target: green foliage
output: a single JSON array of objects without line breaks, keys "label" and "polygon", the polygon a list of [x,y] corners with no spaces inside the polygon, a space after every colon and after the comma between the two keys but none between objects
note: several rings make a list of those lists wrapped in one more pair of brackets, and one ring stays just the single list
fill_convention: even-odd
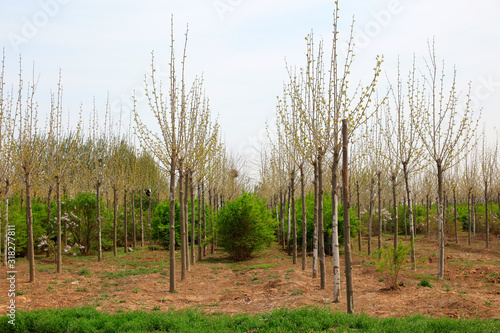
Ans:
[{"label": "green foliage", "polygon": [[266,208],[266,203],[254,194],[244,192],[238,198],[230,202],[226,202],[225,206],[218,212],[218,226],[219,244],[237,261],[248,259],[254,251],[269,246],[274,237],[274,228],[276,224],[270,213]]},{"label": "green foliage", "polygon": [[398,287],[398,277],[401,271],[404,267],[408,267],[412,264],[405,262],[411,249],[412,248],[404,243],[400,242],[395,251],[393,246],[391,247],[384,243],[384,247],[374,252],[373,256],[378,259],[376,266],[378,271],[380,271],[383,275],[388,288],[392,288],[393,289]]},{"label": "green foliage", "polygon": [[82,268],[79,272],[78,274],[83,276],[87,277],[91,276],[91,274],[90,270],[86,268]]},{"label": "green foliage", "polygon": [[[164,247],[169,248],[169,236],[170,218],[169,214],[170,208],[170,200],[167,201],[159,203],[156,207],[152,221],[152,236],[154,240],[159,240]],[[178,202],[175,202],[175,238],[176,248],[180,246],[180,206]]]},{"label": "green foliage", "polygon": [[207,313],[191,309],[179,311],[162,311],[161,306],[156,306],[150,312],[135,311],[112,314],[98,311],[94,308],[80,308],[51,310],[46,309],[27,312],[21,311],[17,312],[15,326],[8,323],[9,317],[5,316],[0,317],[0,331],[8,333],[13,332],[49,332],[53,333],[66,332],[205,332],[318,332],[326,331],[331,332],[430,332],[465,332],[469,333],[480,332],[500,332],[500,321],[496,319],[466,319],[456,320],[448,318],[432,318],[419,315],[399,318],[377,318],[369,317],[365,314],[348,314],[324,308],[313,307],[296,309],[278,309],[271,312],[255,315],[239,314],[235,315]]},{"label": "green foliage", "polygon": [[426,287],[433,288],[433,285],[429,282],[430,281],[426,279],[422,279],[417,285],[417,286],[422,287]]}]

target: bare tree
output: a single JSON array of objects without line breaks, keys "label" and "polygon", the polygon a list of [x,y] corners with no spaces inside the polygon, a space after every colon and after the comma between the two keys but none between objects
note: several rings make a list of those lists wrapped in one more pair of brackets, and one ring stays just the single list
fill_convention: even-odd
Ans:
[{"label": "bare tree", "polygon": [[459,160],[459,156],[473,147],[473,139],[479,117],[475,117],[471,104],[470,92],[471,88],[470,84],[464,102],[460,101],[456,86],[456,69],[452,71],[451,82],[446,81],[444,61],[440,69],[437,61],[434,42],[428,44],[428,58],[425,59],[426,71],[423,75],[420,85],[415,82],[416,93],[409,98],[410,114],[416,121],[416,130],[420,137],[429,157],[436,165],[438,189],[439,253],[438,279],[442,280],[444,276],[444,217],[443,194],[443,173]]}]

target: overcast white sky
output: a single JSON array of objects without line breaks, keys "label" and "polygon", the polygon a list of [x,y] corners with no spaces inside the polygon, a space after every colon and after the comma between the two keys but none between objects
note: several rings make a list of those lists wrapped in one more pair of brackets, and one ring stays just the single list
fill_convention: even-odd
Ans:
[{"label": "overcast white sky", "polygon": [[[245,154],[249,147],[265,137],[265,120],[272,120],[275,110],[276,96],[281,95],[282,85],[286,78],[285,57],[290,65],[304,65],[305,37],[313,28],[316,37],[331,41],[333,1],[329,0],[133,0],[0,0],[0,46],[6,50],[8,82],[17,82],[18,58],[22,53],[25,74],[30,73],[33,61],[40,76],[38,96],[43,111],[48,106],[50,89],[55,89],[59,67],[63,74],[65,109],[77,114],[81,102],[90,113],[94,95],[99,109],[103,111],[108,90],[115,117],[123,104],[124,118],[128,120],[130,97],[133,90],[142,90],[144,74],[148,72],[151,59],[150,51],[155,50],[157,64],[165,68],[168,64],[168,48],[170,36],[170,16],[174,16],[179,53],[185,27],[189,22],[188,77],[204,73],[206,90],[211,102],[212,111],[218,114],[225,141],[236,151]],[[355,18],[356,61],[354,67],[360,76],[371,73],[376,54],[383,54],[385,58],[383,69],[393,73],[399,54],[404,72],[408,71],[414,52],[418,58],[426,54],[427,39],[435,37],[438,55],[449,66],[457,65],[459,87],[465,91],[468,81],[472,81],[475,104],[483,109],[483,120],[491,131],[500,121],[500,0],[345,0],[340,2],[341,12],[340,41],[346,40],[353,14]],[[145,108],[141,111],[146,118],[149,111]]]}]

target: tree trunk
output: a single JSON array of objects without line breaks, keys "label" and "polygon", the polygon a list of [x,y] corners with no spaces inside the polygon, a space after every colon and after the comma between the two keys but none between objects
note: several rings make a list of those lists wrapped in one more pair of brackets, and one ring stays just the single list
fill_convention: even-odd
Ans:
[{"label": "tree trunk", "polygon": [[391,177],[392,186],[393,192],[393,203],[394,215],[393,219],[394,237],[394,250],[395,252],[398,246],[398,215],[396,195],[396,176],[394,173]]},{"label": "tree trunk", "polygon": [[7,237],[8,237],[7,229],[9,225],[9,195],[10,183],[9,179],[6,179],[5,184],[6,182],[5,189],[5,219],[6,223],[5,225],[6,229],[5,234],[4,253],[4,257],[3,266],[7,266],[8,254],[8,241]]},{"label": "tree trunk", "polygon": [[409,236],[408,235],[407,224],[406,205],[406,197],[403,197],[403,215],[405,231],[405,237]]},{"label": "tree trunk", "polygon": [[426,199],[427,207],[426,205],[427,210],[426,214],[427,220],[427,238],[430,238],[429,227],[430,222],[429,211],[430,202],[429,201],[429,194],[426,195]]},{"label": "tree trunk", "polygon": [[149,244],[151,247],[152,243],[152,227],[151,223],[152,211],[152,205],[151,207],[152,201],[152,192],[148,198],[148,218],[149,236]]},{"label": "tree trunk", "polygon": [[318,181],[317,162],[315,162],[314,165],[314,218],[313,241],[313,263],[312,268],[313,274],[313,278],[317,278],[318,262]]},{"label": "tree trunk", "polygon": [[291,234],[291,189],[291,185],[288,190],[287,210],[287,231],[286,242],[287,252],[289,256],[292,255],[291,250],[291,240],[290,242]]},{"label": "tree trunk", "polygon": [[439,252],[438,275],[438,280],[442,280],[444,276],[444,221],[443,192],[442,181],[443,173],[442,169],[441,160],[437,159],[438,185],[438,221],[439,243]]},{"label": "tree trunk", "polygon": [[331,183],[332,191],[332,246],[333,268],[333,303],[339,303],[341,298],[340,291],[340,251],[339,246],[338,223],[338,183],[337,179],[338,175],[339,151],[339,146],[335,145],[332,165],[331,167],[332,179]]},{"label": "tree trunk", "polygon": [[476,204],[475,199],[473,194],[472,197],[471,201],[472,207],[472,216],[473,228],[473,232],[474,238],[476,235]]},{"label": "tree trunk", "polygon": [[[202,199],[203,217],[203,237],[202,241],[205,242],[206,236],[206,213],[204,195],[204,182],[202,182]],[[203,257],[206,256],[206,247],[207,246],[203,245]]]},{"label": "tree trunk", "polygon": [[102,259],[102,222],[100,212],[100,187],[101,183],[99,179],[98,178],[96,185],[96,191],[97,211],[98,232],[98,261],[99,263]]},{"label": "tree trunk", "polygon": [[[361,234],[361,216],[360,199],[359,180],[356,181],[357,202],[357,214],[359,227],[358,228],[358,249],[360,253],[362,249]],[[370,234],[370,231],[367,232]]]},{"label": "tree trunk", "polygon": [[175,148],[171,154],[170,173],[169,196],[169,259],[170,271],[169,282],[170,292],[175,292],[176,281],[175,280],[175,182],[176,160],[176,153]]},{"label": "tree trunk", "polygon": [[326,264],[325,259],[324,236],[324,232],[323,209],[323,181],[322,162],[323,156],[319,153],[318,160],[318,238],[319,242],[318,247],[319,252],[320,274],[320,278],[321,280],[320,285],[320,289],[326,289]]},{"label": "tree trunk", "polygon": [[291,183],[291,192],[292,218],[293,240],[293,265],[297,264],[297,236],[296,219],[295,198],[295,171],[292,172]]},{"label": "tree trunk", "polygon": [[140,216],[141,234],[141,248],[145,247],[144,246],[144,233],[143,208],[143,188],[141,188],[140,193],[140,197],[139,195],[140,201],[139,199]]},{"label": "tree trunk", "polygon": [[303,165],[300,166],[301,178],[301,193],[302,215],[302,270],[306,270],[307,241],[307,214],[305,196],[305,185]]},{"label": "tree trunk", "polygon": [[201,186],[199,182],[197,187],[198,191],[198,261],[201,261],[202,257],[202,226],[201,213],[202,209],[201,192]]},{"label": "tree trunk", "polygon": [[485,181],[485,188],[484,192],[485,204],[485,232],[486,234],[485,245],[487,249],[489,246],[489,227],[488,200],[488,181]]},{"label": "tree trunk", "polygon": [[124,189],[124,252],[127,253],[128,253],[128,216],[127,205],[127,193],[128,191],[126,187]]},{"label": "tree trunk", "polygon": [[373,191],[374,181],[375,181],[372,177],[370,184],[370,190],[369,188],[370,194],[369,200],[368,229],[368,255],[372,254],[371,253],[371,240],[372,222],[373,202]]},{"label": "tree trunk", "polygon": [[352,261],[351,256],[350,233],[350,225],[349,210],[350,206],[349,201],[349,187],[348,164],[348,147],[347,124],[347,119],[342,120],[343,152],[342,177],[343,185],[343,193],[344,197],[343,202],[344,226],[345,261],[346,288],[347,294],[347,313],[354,313],[353,287],[352,274]]},{"label": "tree trunk", "polygon": [[113,249],[114,255],[116,258],[117,254],[117,209],[118,211],[117,202],[117,186],[113,184],[113,199],[114,197],[113,206],[114,215],[113,218]]},{"label": "tree trunk", "polygon": [[30,282],[35,282],[35,270],[34,251],[33,228],[32,212],[31,201],[31,186],[32,188],[30,174],[29,165],[24,167],[25,173],[26,197],[26,210],[27,232],[27,239],[28,255],[30,278]]},{"label": "tree trunk", "polygon": [[131,193],[132,204],[131,208],[132,212],[133,233],[133,239],[132,246],[135,250],[136,246],[136,228],[135,209],[135,192],[133,189]]},{"label": "tree trunk", "polygon": [[[409,185],[409,180],[408,167],[406,161],[403,165],[403,170],[406,188],[407,199],[408,205],[409,225],[410,231],[410,258],[411,266],[412,270],[416,271],[415,250],[415,242],[414,238],[415,234],[413,215],[413,209],[411,195],[411,191]],[[405,216],[405,233],[406,231],[406,214]]]},{"label": "tree trunk", "polygon": [[60,177],[56,175],[56,203],[57,225],[56,230],[57,234],[56,243],[57,241],[56,248],[56,258],[57,272],[58,274],[62,273],[62,239],[61,216],[61,208],[60,185]]},{"label": "tree trunk", "polygon": [[184,187],[185,191],[184,196],[184,210],[185,208],[184,217],[184,228],[185,232],[184,239],[184,248],[186,267],[186,271],[190,271],[189,245],[189,216],[188,212],[189,196],[189,178],[190,172],[188,169],[185,176],[185,185]]},{"label": "tree trunk", "polygon": [[180,215],[180,219],[181,245],[181,281],[185,280],[186,274],[186,269],[185,236],[185,216],[184,211],[185,213],[184,204],[184,173],[182,169],[182,162],[179,165],[179,178],[178,183],[179,193]]},{"label": "tree trunk", "polygon": [[471,216],[472,218],[471,209],[471,189],[469,189],[468,192],[467,199],[468,217],[468,244],[470,247],[471,243]]},{"label": "tree trunk", "polygon": [[194,265],[195,263],[195,210],[194,191],[193,174],[194,173],[190,172],[190,187],[191,209],[191,244],[190,242],[191,248],[191,257],[190,255],[191,264]]},{"label": "tree trunk", "polygon": [[458,243],[458,223],[457,219],[458,219],[457,209],[456,192],[455,187],[453,190],[454,208],[454,215],[455,233],[455,239],[457,245]]},{"label": "tree trunk", "polygon": [[378,250],[380,250],[382,246],[382,227],[381,208],[382,208],[381,201],[381,173],[379,170],[377,173],[378,198]]}]

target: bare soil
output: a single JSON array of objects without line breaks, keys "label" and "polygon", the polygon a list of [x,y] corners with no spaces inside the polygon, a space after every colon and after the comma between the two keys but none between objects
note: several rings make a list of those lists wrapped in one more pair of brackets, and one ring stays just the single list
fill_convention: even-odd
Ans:
[{"label": "bare soil", "polygon": [[[238,313],[252,314],[266,312],[279,308],[295,308],[312,305],[330,308],[335,311],[346,311],[345,294],[345,280],[342,273],[342,298],[340,303],[333,303],[332,275],[332,260],[329,256],[326,263],[327,279],[326,289],[320,290],[320,279],[312,277],[312,258],[307,256],[307,270],[302,270],[300,254],[296,265],[292,264],[292,258],[276,244],[247,261],[236,263],[231,261],[224,252],[217,249],[214,254],[207,253],[204,259],[191,266],[184,280],[180,280],[179,251],[177,255],[176,293],[169,292],[168,262],[168,252],[140,249],[128,254],[121,253],[115,258],[112,253],[105,253],[103,262],[97,262],[96,256],[64,258],[63,274],[57,274],[53,259],[42,256],[36,256],[36,283],[29,283],[28,263],[25,259],[18,259],[16,268],[17,310],[26,310],[91,306],[110,313],[135,310],[163,311],[193,308],[207,312]],[[466,238],[461,238],[458,245],[449,240],[445,250],[445,280],[437,280],[438,251],[437,240],[418,237],[416,245],[417,271],[403,268],[399,280],[403,284],[397,289],[388,289],[382,275],[375,267],[375,257],[366,255],[366,242],[361,253],[357,249],[357,239],[353,240],[353,264],[354,304],[356,312],[378,317],[407,316],[413,314],[421,314],[434,317],[469,318],[500,318],[500,239],[490,241],[490,249],[484,249],[484,242],[476,240],[474,245],[468,247]],[[2,268],[0,284],[0,315],[5,314],[9,299],[7,295],[8,285],[4,268]],[[421,279],[428,279],[433,287],[417,287]],[[393,240],[387,237],[384,241],[390,244]],[[402,236],[402,241],[409,241]],[[376,247],[375,239],[372,248]]]}]

